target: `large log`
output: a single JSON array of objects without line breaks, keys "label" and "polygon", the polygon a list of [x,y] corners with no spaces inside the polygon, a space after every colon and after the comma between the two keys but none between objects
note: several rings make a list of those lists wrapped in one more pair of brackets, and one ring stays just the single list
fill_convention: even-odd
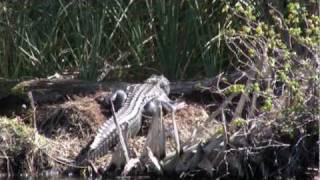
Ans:
[{"label": "large log", "polygon": [[[13,81],[0,81],[0,87],[7,87],[5,88],[0,88],[0,101],[4,98],[9,95],[13,95],[21,98],[29,102],[28,96],[28,92],[32,91],[33,97],[35,102],[39,104],[50,102],[55,102],[60,100],[64,98],[69,95],[69,96],[82,94],[80,95],[92,94],[98,91],[113,91],[117,89],[124,89],[133,83],[121,82],[96,82],[80,80],[72,79],[56,79],[52,80],[44,79],[33,79],[35,80],[21,81],[23,82]],[[209,90],[213,87],[220,83],[229,82],[231,83],[241,76],[240,74],[236,73],[225,77],[217,76],[212,78],[208,78],[203,80],[187,81],[172,82],[170,85],[171,90],[171,94],[177,95],[178,94],[189,94],[195,91]]]},{"label": "large log", "polygon": [[39,104],[50,102],[55,102],[63,99],[67,96],[78,95],[83,95],[92,94],[98,91],[108,91],[116,89],[121,89],[126,87],[129,83],[113,82],[102,82],[100,83],[81,80],[69,79],[60,79],[56,80],[40,79],[35,79],[37,80],[32,80],[20,82],[10,89],[8,94],[16,96],[21,98],[29,102],[28,95],[27,97],[28,92],[32,92],[33,98],[36,103]]},{"label": "large log", "polygon": [[16,80],[12,80],[0,78],[0,100],[10,95],[11,89],[18,83],[20,82]]}]

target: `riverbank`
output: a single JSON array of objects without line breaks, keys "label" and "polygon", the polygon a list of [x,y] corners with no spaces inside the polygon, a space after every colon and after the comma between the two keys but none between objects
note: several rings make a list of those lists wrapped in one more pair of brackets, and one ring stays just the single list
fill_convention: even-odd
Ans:
[{"label": "riverbank", "polygon": [[[192,177],[202,176],[219,177],[223,176],[248,178],[253,177],[310,177],[315,176],[317,168],[319,147],[317,143],[319,126],[318,121],[314,118],[313,109],[297,109],[293,111],[280,113],[276,111],[271,111],[251,119],[238,119],[226,124],[219,120],[210,119],[210,113],[214,104],[203,104],[187,101],[187,107],[175,113],[175,117],[184,151],[180,154],[176,154],[174,139],[167,131],[166,142],[166,157],[160,160],[161,173],[155,170],[154,164],[149,162],[148,168],[144,167],[133,168],[131,175],[167,175],[179,177]],[[102,108],[96,100],[96,96],[76,97],[62,103],[41,105],[34,112],[31,108],[21,116],[13,118],[0,117],[0,144],[1,148],[0,169],[1,174],[12,175],[23,174],[21,175],[36,176],[51,173],[63,174],[72,165],[72,161],[79,152],[90,140],[95,134],[97,128],[110,114],[109,110]],[[145,148],[146,135],[148,130],[146,123],[139,136],[129,141],[129,147],[132,147],[137,157],[141,157]],[[112,170],[107,168],[110,164],[112,155],[110,154],[92,163],[105,175],[120,175],[121,171]],[[171,114],[164,116],[164,125],[168,130],[173,129]],[[90,176],[91,167],[86,167],[81,170],[81,175]],[[36,123],[32,122],[34,114]]]}]

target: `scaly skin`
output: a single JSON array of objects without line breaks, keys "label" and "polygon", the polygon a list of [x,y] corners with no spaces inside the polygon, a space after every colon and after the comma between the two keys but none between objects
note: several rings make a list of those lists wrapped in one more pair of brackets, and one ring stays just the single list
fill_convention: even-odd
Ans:
[{"label": "scaly skin", "polygon": [[[135,136],[139,132],[141,125],[141,120],[144,109],[148,103],[155,100],[164,101],[171,101],[168,97],[169,91],[169,81],[165,77],[161,76],[152,76],[146,80],[144,84],[139,84],[132,86],[127,94],[127,97],[123,105],[115,114],[116,117],[122,130],[127,132],[126,136]],[[92,143],[82,151],[76,159],[76,164],[80,165],[84,163],[85,161],[102,157],[115,147],[119,143],[119,138],[116,126],[113,117],[111,117],[100,127],[96,136]],[[164,102],[167,103],[172,103],[170,102]]]}]

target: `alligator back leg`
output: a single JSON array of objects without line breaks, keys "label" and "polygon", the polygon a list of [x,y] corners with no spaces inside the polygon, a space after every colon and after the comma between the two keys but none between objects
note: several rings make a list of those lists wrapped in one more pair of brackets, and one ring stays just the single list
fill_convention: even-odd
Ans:
[{"label": "alligator back leg", "polygon": [[150,117],[151,117],[151,126],[149,130],[145,147],[143,155],[144,154],[148,153],[147,152],[146,148],[149,147],[153,153],[156,158],[161,159],[165,157],[165,140],[164,127],[162,117],[162,111],[161,102],[155,100],[150,102],[145,106],[144,110],[144,114]]},{"label": "alligator back leg", "polygon": [[96,101],[104,107],[104,108],[109,109],[111,108],[110,100],[114,105],[115,111],[117,112],[124,104],[127,98],[127,95],[125,91],[123,90],[118,90],[115,92],[111,94],[113,95],[109,96],[102,96],[97,98]]},{"label": "alligator back leg", "polygon": [[124,104],[127,98],[127,95],[125,91],[121,90],[117,90],[111,97],[110,99],[113,103],[114,105],[115,111],[118,111]]}]

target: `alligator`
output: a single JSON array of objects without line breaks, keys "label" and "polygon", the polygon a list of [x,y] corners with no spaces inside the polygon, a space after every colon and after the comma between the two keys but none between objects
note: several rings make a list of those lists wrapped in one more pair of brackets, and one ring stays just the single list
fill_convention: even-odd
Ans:
[{"label": "alligator", "polygon": [[[170,90],[169,80],[162,75],[153,75],[140,84],[130,85],[126,90],[118,90],[109,98],[114,105],[116,110],[115,115],[121,129],[125,134],[126,137],[133,137],[140,131],[142,116],[146,114],[151,116],[160,111],[159,104],[166,110],[169,111],[175,111],[179,105],[168,97]],[[115,147],[119,142],[119,137],[116,125],[114,121],[114,116],[103,123],[92,142],[80,152],[75,161],[77,165],[82,165],[86,162],[99,158],[105,155]]]}]

